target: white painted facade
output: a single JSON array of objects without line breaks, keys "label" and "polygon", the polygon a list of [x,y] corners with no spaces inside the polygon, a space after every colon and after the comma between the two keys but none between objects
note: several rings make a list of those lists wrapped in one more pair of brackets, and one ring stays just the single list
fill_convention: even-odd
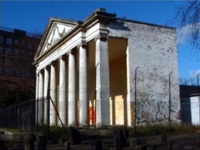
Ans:
[{"label": "white painted facade", "polygon": [[[80,126],[89,125],[103,126],[116,125],[122,125],[133,126],[147,123],[176,122],[180,120],[179,116],[180,104],[179,93],[178,70],[176,35],[176,30],[172,28],[117,18],[115,14],[107,13],[104,9],[100,9],[95,12],[83,22],[56,19],[52,18],[49,23],[45,33],[42,39],[35,57],[36,75],[37,73],[36,96],[37,108],[36,121],[40,124],[47,124],[48,114],[50,125],[61,125],[59,118],[61,118],[63,124],[67,126],[76,125]],[[47,97],[52,98],[48,109]],[[53,102],[56,108],[53,107]],[[56,114],[57,109],[58,115]]]}]

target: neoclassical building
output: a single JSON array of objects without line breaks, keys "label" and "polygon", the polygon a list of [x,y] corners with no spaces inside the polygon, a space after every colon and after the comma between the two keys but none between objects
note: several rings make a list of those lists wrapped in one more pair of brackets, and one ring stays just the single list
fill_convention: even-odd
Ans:
[{"label": "neoclassical building", "polygon": [[[169,27],[156,25],[117,17],[116,14],[108,13],[104,8],[99,8],[83,21],[75,21],[55,18],[51,18],[39,46],[34,59],[34,64],[36,68],[36,121],[40,124],[46,124],[49,118],[50,125],[61,125],[61,121],[66,126],[78,126],[93,125],[98,126],[121,125],[132,126],[149,123],[169,123],[179,121],[180,100],[179,95],[178,65],[176,37],[176,29]],[[50,99],[49,104],[47,99]]]}]

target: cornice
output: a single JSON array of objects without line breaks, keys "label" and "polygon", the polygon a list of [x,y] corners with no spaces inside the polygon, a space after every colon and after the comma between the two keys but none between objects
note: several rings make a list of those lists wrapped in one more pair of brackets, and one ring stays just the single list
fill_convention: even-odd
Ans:
[{"label": "cornice", "polygon": [[64,36],[59,40],[52,45],[46,52],[38,57],[37,56],[37,60],[35,60],[36,64],[35,62],[34,65],[38,64],[36,63],[39,62],[50,55],[51,54],[57,49],[61,46],[72,37],[81,31],[82,31],[82,28],[80,24],[78,25],[67,34]]},{"label": "cornice", "polygon": [[115,19],[116,15],[117,14],[107,13],[105,9],[99,8],[101,9],[98,9],[83,21],[82,25],[84,28],[88,28],[86,27],[91,25],[89,24],[93,24],[95,22],[100,22],[104,24],[108,24],[111,20]]},{"label": "cornice", "polygon": [[[115,19],[116,15],[116,14],[107,13],[105,9],[100,8],[93,13],[82,22],[80,21],[73,21],[57,18],[51,18],[49,23],[42,38],[35,56],[33,65],[36,65],[51,54],[57,49],[60,47],[71,38],[75,35],[80,32],[84,32],[84,34],[87,30],[88,29],[98,23],[99,23],[106,26],[111,20]],[[44,45],[46,39],[51,30],[51,28],[54,22],[68,23],[69,24],[76,25],[74,28],[56,42],[47,50],[42,54],[39,56]],[[100,37],[102,37],[101,35]],[[78,44],[77,46],[79,46]]]}]

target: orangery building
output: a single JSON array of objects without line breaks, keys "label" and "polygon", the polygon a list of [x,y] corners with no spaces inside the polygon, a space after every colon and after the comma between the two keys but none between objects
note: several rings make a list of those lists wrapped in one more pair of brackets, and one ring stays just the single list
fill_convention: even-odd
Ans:
[{"label": "orangery building", "polygon": [[51,18],[46,29],[34,58],[34,64],[36,68],[36,122],[41,124],[60,125],[62,123],[66,126],[88,126],[88,125],[100,127],[114,125],[120,125],[133,126],[150,123],[169,123],[179,121],[180,100],[179,96],[178,63],[176,36],[176,29],[174,28],[136,21],[122,18],[118,18],[116,14],[108,13],[104,8],[99,8],[83,21],[77,21],[55,18]]}]

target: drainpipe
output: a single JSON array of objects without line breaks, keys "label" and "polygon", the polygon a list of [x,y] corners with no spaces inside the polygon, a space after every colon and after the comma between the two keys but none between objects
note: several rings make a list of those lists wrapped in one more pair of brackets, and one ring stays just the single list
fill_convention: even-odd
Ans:
[{"label": "drainpipe", "polygon": [[170,118],[171,112],[170,114],[171,102],[171,75],[173,71],[171,71],[169,75],[169,106],[168,110],[169,116],[169,121],[168,119],[169,123],[168,121],[169,125],[169,129],[170,127],[170,122],[171,116]]}]

